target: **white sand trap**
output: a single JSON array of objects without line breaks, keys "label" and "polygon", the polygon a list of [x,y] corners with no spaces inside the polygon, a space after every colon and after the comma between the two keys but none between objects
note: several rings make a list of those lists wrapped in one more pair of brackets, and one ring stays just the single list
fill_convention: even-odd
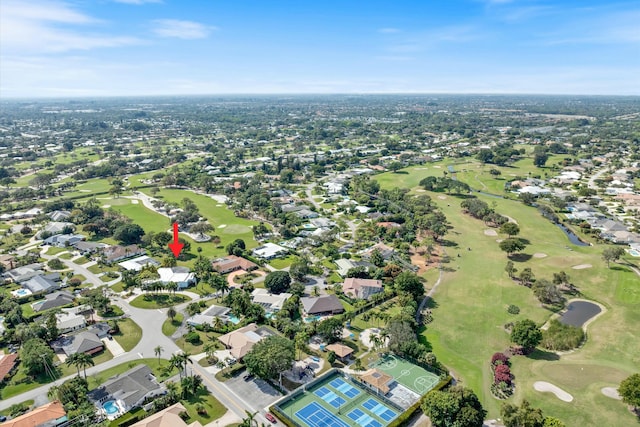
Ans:
[{"label": "white sand trap", "polygon": [[102,206],[103,209],[107,209],[111,207],[111,205],[106,204]]},{"label": "white sand trap", "polygon": [[224,205],[220,204],[216,204],[216,207],[221,207]]},{"label": "white sand trap", "polygon": [[222,224],[216,227],[217,228],[219,229],[224,228],[228,226],[226,224]]},{"label": "white sand trap", "polygon": [[422,193],[427,191],[423,189],[418,189],[414,191],[417,191],[415,192]]},{"label": "white sand trap", "polygon": [[581,269],[587,269],[592,267],[592,265],[590,264],[580,264],[572,267],[572,269],[580,270]]},{"label": "white sand trap", "polygon": [[133,204],[139,204],[139,200],[135,199],[132,199],[131,202]]},{"label": "white sand trap", "polygon": [[440,195],[439,194],[438,199],[444,200],[448,197],[441,195]]},{"label": "white sand trap", "polygon": [[534,253],[533,256],[535,258],[543,258],[547,257],[547,254],[543,253]]},{"label": "white sand trap", "polygon": [[498,243],[501,243],[504,239],[496,239],[497,244]]},{"label": "white sand trap", "polygon": [[601,389],[602,394],[610,398],[618,400],[622,400],[622,398],[615,387],[605,387]]},{"label": "white sand trap", "polygon": [[541,392],[550,392],[554,394],[557,398],[565,402],[569,402],[573,401],[573,396],[556,386],[548,382],[542,381],[538,381],[533,384],[534,390]]},{"label": "white sand trap", "polygon": [[488,236],[496,236],[498,235],[496,231],[492,229],[485,229],[484,232],[485,235]]},{"label": "white sand trap", "polygon": [[440,169],[441,167],[442,166],[435,165],[432,167]]},{"label": "white sand trap", "polygon": [[517,225],[518,223],[514,218],[504,215],[509,221],[510,222],[511,222]]}]

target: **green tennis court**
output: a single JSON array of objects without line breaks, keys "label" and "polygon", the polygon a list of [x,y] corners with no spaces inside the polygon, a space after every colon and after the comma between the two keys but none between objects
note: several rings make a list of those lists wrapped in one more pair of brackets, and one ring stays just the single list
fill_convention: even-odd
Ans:
[{"label": "green tennis court", "polygon": [[388,355],[372,363],[369,367],[378,369],[390,375],[400,384],[420,395],[424,395],[438,384],[440,380],[439,376],[427,370],[408,361],[393,355]]}]

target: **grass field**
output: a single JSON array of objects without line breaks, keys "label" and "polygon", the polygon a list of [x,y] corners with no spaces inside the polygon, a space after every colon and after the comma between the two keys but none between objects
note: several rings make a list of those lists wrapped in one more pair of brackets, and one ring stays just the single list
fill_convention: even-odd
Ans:
[{"label": "grass field", "polygon": [[153,309],[164,308],[183,303],[192,300],[189,296],[182,294],[144,294],[137,297],[130,302],[130,305],[134,307],[146,309]]},{"label": "grass field", "polygon": [[169,337],[173,335],[176,331],[182,324],[184,315],[177,313],[173,320],[167,318],[162,326],[162,330],[163,334]]},{"label": "grass field", "polygon": [[[551,279],[552,273],[564,270],[586,298],[602,303],[608,310],[588,327],[588,340],[583,347],[553,362],[547,353],[537,352],[529,357],[514,357],[512,369],[517,387],[513,401],[527,399],[550,415],[556,416],[571,425],[628,425],[634,421],[624,404],[605,397],[599,392],[602,385],[617,387],[620,379],[636,372],[640,363],[640,345],[634,326],[640,322],[639,298],[640,280],[626,267],[614,265],[609,270],[601,259],[602,246],[580,247],[571,245],[563,232],[541,216],[535,209],[514,201],[481,196],[499,212],[515,219],[521,228],[520,236],[532,243],[522,252],[526,254],[545,253],[547,258],[531,258],[523,262],[515,262],[518,271],[530,266],[537,278]],[[428,325],[424,333],[438,358],[466,385],[474,389],[489,412],[489,418],[498,417],[500,404],[490,393],[492,377],[488,362],[492,354],[509,347],[509,338],[503,327],[508,322],[529,318],[541,324],[549,318],[551,312],[542,308],[530,289],[518,285],[503,271],[508,257],[498,249],[497,237],[484,236],[485,224],[460,212],[460,199],[442,194],[428,193],[444,212],[453,227],[444,238],[449,242],[445,249],[452,259],[445,267],[442,283],[434,297],[433,322]],[[568,391],[576,398],[570,403],[562,402],[549,393],[538,393],[531,387],[536,380],[546,380]],[[422,177],[390,173],[377,176],[383,187],[417,183]],[[560,373],[547,371],[549,366],[579,366],[585,387],[575,387],[575,369],[560,369]],[[510,304],[518,305],[521,310],[518,316],[507,314],[506,307]],[[591,263],[592,269],[574,270],[571,266]],[[523,173],[518,168],[514,173]]]},{"label": "grass field", "polygon": [[129,351],[133,349],[138,343],[142,337],[142,331],[140,327],[133,320],[129,319],[121,319],[117,321],[120,330],[117,334],[113,334],[114,339],[122,346],[125,351]]},{"label": "grass field", "polygon": [[[203,426],[219,418],[225,414],[228,409],[205,389],[199,391],[196,396],[192,396],[188,399],[180,401],[185,407],[189,416],[188,423],[192,423],[198,420]],[[195,406],[201,403],[204,407],[206,412],[205,414],[198,414]]]},{"label": "grass field", "polygon": [[425,394],[439,383],[440,379],[438,375],[432,373],[419,366],[413,364],[401,358],[390,355],[382,358],[370,365],[370,368],[376,368],[390,375],[400,384],[421,395]]},{"label": "grass field", "polygon": [[88,376],[88,383],[90,391],[106,381],[113,376],[121,374],[140,364],[144,364],[148,366],[159,381],[163,381],[178,373],[177,369],[167,370],[169,364],[168,360],[155,358],[144,358],[126,362],[121,364],[97,373]]}]

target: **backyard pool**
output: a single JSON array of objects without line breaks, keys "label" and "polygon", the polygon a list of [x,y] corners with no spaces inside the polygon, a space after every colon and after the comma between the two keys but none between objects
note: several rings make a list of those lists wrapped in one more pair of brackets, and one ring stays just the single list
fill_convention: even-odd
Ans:
[{"label": "backyard pool", "polygon": [[636,249],[631,249],[630,251],[629,249],[629,254],[634,257],[640,257],[640,251],[634,250]]},{"label": "backyard pool", "polygon": [[567,309],[562,315],[559,320],[561,323],[577,327],[581,327],[587,321],[601,312],[601,308],[598,305],[588,301],[573,301],[568,304]]},{"label": "backyard pool", "polygon": [[240,321],[240,319],[236,316],[233,314],[228,314],[227,316],[228,320],[234,324],[234,325],[239,323]]},{"label": "backyard pool", "polygon": [[19,298],[22,297],[24,297],[32,294],[33,293],[29,290],[24,288],[21,288],[10,292],[12,295]]},{"label": "backyard pool", "polygon": [[310,323],[314,321],[316,321],[320,319],[320,316],[315,315],[313,316],[306,317],[303,319],[305,323]]},{"label": "backyard pool", "polygon": [[107,415],[113,415],[119,412],[120,410],[119,406],[117,405],[116,401],[112,400],[105,402],[102,406]]}]

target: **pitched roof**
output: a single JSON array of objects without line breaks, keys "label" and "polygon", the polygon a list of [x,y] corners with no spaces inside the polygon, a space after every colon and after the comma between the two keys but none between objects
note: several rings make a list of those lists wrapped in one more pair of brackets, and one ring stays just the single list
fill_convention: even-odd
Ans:
[{"label": "pitched roof", "polygon": [[223,258],[216,259],[211,263],[214,269],[219,272],[224,272],[231,271],[235,269],[251,270],[258,267],[256,264],[244,258],[233,255],[230,255]]},{"label": "pitched roof", "polygon": [[179,414],[187,409],[180,403],[177,403],[144,419],[132,425],[131,427],[203,427],[198,421],[188,425],[180,418]]},{"label": "pitched roof", "polygon": [[346,278],[342,286],[343,292],[346,294],[350,294],[355,297],[364,299],[368,299],[373,294],[383,291],[383,286],[381,280],[353,278]]},{"label": "pitched roof", "polygon": [[344,308],[340,302],[340,301],[335,295],[331,294],[332,295],[328,295],[317,297],[304,297],[299,299],[302,304],[306,313],[311,314],[329,312],[340,312],[344,311]]},{"label": "pitched roof", "polygon": [[137,366],[122,374],[108,380],[99,387],[89,392],[88,397],[95,401],[108,396],[117,395],[120,400],[124,401],[126,407],[130,407],[138,402],[146,395],[152,391],[162,388],[152,379],[151,370],[147,365],[142,364]]},{"label": "pitched roof", "polygon": [[16,352],[11,354],[5,355],[0,356],[0,380],[2,380],[13,368],[15,366],[18,355]]},{"label": "pitched roof", "polygon": [[255,323],[251,323],[251,324],[221,336],[218,339],[226,346],[230,348],[230,352],[235,358],[240,359],[246,355],[258,341],[260,341],[263,337],[254,332],[259,328]]},{"label": "pitched roof", "polygon": [[39,426],[51,421],[59,419],[66,416],[66,413],[61,403],[56,400],[33,410],[27,413],[6,422],[1,425],[4,427],[18,427]]},{"label": "pitched roof", "polygon": [[95,333],[86,331],[84,331],[75,335],[73,341],[71,345],[72,354],[79,353],[89,353],[93,352],[98,348],[102,349],[104,345]]},{"label": "pitched roof", "polygon": [[32,306],[35,312],[39,312],[73,303],[75,297],[70,293],[66,291],[58,291],[47,295],[45,295],[45,300],[36,302]]},{"label": "pitched roof", "polygon": [[336,343],[326,346],[327,351],[333,351],[339,358],[343,358],[353,353],[354,351],[353,349],[343,344],[337,343]]},{"label": "pitched roof", "polygon": [[375,388],[379,390],[384,394],[388,393],[390,389],[389,385],[394,379],[393,377],[379,370],[374,368],[367,371],[359,377],[360,379]]}]

